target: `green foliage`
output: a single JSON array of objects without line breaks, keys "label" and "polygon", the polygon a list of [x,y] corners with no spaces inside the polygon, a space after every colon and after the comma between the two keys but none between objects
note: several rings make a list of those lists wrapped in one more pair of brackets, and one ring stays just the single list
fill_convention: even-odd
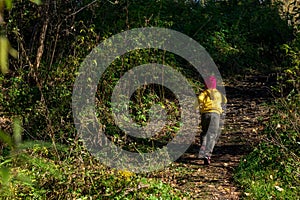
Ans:
[{"label": "green foliage", "polygon": [[11,170],[7,164],[10,164],[15,159],[18,154],[18,148],[21,143],[21,132],[22,132],[20,119],[16,118],[13,123],[13,136],[11,136],[0,129],[0,142],[5,144],[9,146],[5,148],[9,148],[7,155],[4,154],[0,155],[0,186],[1,184],[0,192],[6,194],[10,192],[9,185],[9,183],[12,177],[12,173]]},{"label": "green foliage", "polygon": [[[56,1],[50,5],[49,11],[51,16],[48,27],[42,62],[37,71],[30,66],[28,60],[33,64],[39,45],[39,31],[43,22],[43,9],[37,9],[35,5],[17,1],[7,17],[7,27],[8,37],[12,39],[12,46],[21,46],[20,60],[13,62],[12,73],[0,83],[5,92],[0,97],[0,106],[3,110],[5,116],[22,115],[24,123],[24,128],[31,134],[30,138],[41,139],[49,139],[49,135],[54,135],[58,141],[63,142],[75,135],[70,105],[71,103],[72,87],[80,64],[88,53],[100,42],[114,34],[131,28],[153,26],[163,27],[175,29],[192,37],[205,47],[219,66],[221,71],[227,74],[265,68],[270,69],[274,61],[278,64],[276,48],[292,37],[292,31],[285,20],[280,17],[277,6],[269,3],[258,4],[253,1],[221,2],[208,1],[204,6],[196,6],[183,0],[174,2],[170,0],[158,1],[122,1],[113,2],[105,1],[96,2],[86,7],[92,1],[83,1],[75,4],[70,1]],[[120,77],[128,70],[135,66],[151,62],[157,62],[169,65],[176,68],[187,77],[198,93],[201,88],[199,76],[186,61],[181,60],[175,56],[165,52],[149,49],[130,52],[113,62],[103,77],[104,83],[98,86],[97,101],[99,112],[109,113],[109,103],[112,90]],[[144,109],[139,118],[147,119]],[[101,119],[109,124],[113,124],[109,118]],[[152,88],[160,95],[163,91]],[[268,34],[276,29],[276,34]],[[29,137],[26,133],[25,138]]]},{"label": "green foliage", "polygon": [[251,154],[245,157],[236,171],[235,179],[243,189],[245,199],[267,199],[271,198],[280,199],[298,199],[300,195],[299,191],[300,183],[300,127],[300,90],[299,92],[300,81],[299,76],[300,58],[299,49],[300,51],[299,34],[297,34],[295,39],[287,44],[281,45],[282,55],[284,57],[280,74],[277,78],[277,84],[272,86],[274,93],[280,96],[275,99],[273,104],[269,105],[270,113],[270,118],[266,124],[263,133],[263,142],[257,146]]},{"label": "green foliage", "polygon": [[278,77],[278,80],[280,84],[279,87],[275,87],[281,94],[285,95],[291,93],[289,92],[293,92],[299,94],[300,94],[300,33],[298,33],[296,39],[291,42],[287,44],[282,45],[281,49],[284,51],[285,61],[282,75]]},{"label": "green foliage", "polygon": [[[1,144],[1,179],[0,184],[5,186],[1,193],[1,198],[14,199],[79,199],[99,198],[104,199],[182,199],[184,196],[162,182],[123,172],[118,172],[104,167],[88,155],[81,145],[69,138],[76,138],[71,109],[72,88],[79,66],[87,54],[100,42],[117,33],[134,28],[155,26],[174,29],[190,36],[206,48],[224,74],[246,73],[253,70],[272,72],[276,66],[282,69],[281,84],[278,90],[287,100],[281,100],[276,104],[265,134],[268,141],[262,144],[242,162],[237,173],[237,178],[250,198],[288,197],[293,198],[297,191],[294,187],[299,186],[299,165],[299,120],[299,35],[294,34],[295,27],[289,26],[287,21],[279,12],[280,4],[265,1],[261,4],[254,0],[244,1],[207,1],[202,5],[194,5],[185,0],[139,1],[141,0],[97,1],[85,0],[81,1],[65,0],[44,1],[51,3],[40,8],[25,1],[15,1],[13,5],[7,0],[5,5],[12,10],[4,16],[0,13],[6,23],[0,41],[0,64],[2,72],[8,72],[8,54],[16,56],[15,47],[19,50],[19,60],[10,60],[10,73],[0,74],[0,116],[10,119],[20,115],[25,131],[23,138],[28,139],[51,141],[51,144],[31,141],[14,147],[14,141],[20,142],[20,134],[8,134],[1,131],[0,135],[5,144]],[[155,150],[159,141],[163,145],[175,134],[179,127],[180,108],[174,96],[165,88],[152,85],[140,88],[132,97],[130,107],[132,117],[139,125],[145,125],[149,118],[150,106],[157,104],[167,109],[169,122],[161,133],[150,139],[141,140],[128,137],[115,125],[111,116],[110,96],[116,83],[124,73],[138,65],[156,62],[172,66],[186,76],[197,93],[202,89],[201,79],[188,63],[175,55],[155,49],[143,49],[130,52],[115,60],[103,75],[96,94],[97,115],[100,122],[104,124],[108,137],[117,144],[126,149],[139,152],[147,152]],[[42,42],[44,42],[41,64],[36,68],[35,63]],[[41,37],[41,30],[48,15],[49,19],[45,39]],[[13,149],[20,149],[16,156],[12,156]],[[69,148],[58,144],[69,144]],[[32,0],[38,4],[42,1]]]},{"label": "green foliage", "polygon": [[268,198],[285,199],[297,199],[300,194],[298,189],[300,185],[299,179],[300,175],[300,123],[299,119],[300,111],[300,102],[299,93],[293,92],[286,97],[279,98],[275,101],[274,105],[270,106],[271,111],[270,116],[271,116],[264,130],[264,141],[249,155],[241,162],[236,172],[235,179],[241,185],[245,192],[245,199],[264,199]]},{"label": "green foliage", "polygon": [[[18,52],[13,48],[12,48],[10,43],[6,35],[7,30],[6,29],[7,26],[5,21],[3,20],[5,19],[4,15],[4,11],[7,10],[11,10],[13,6],[13,0],[0,0],[0,26],[1,24],[0,31],[0,67],[1,71],[3,74],[8,73],[9,69],[9,55],[14,56],[12,57],[17,58],[18,56]],[[40,0],[30,0],[34,3],[38,4],[39,5],[41,3]]]},{"label": "green foliage", "polygon": [[297,160],[292,158],[289,153],[288,155],[281,147],[267,143],[265,143],[260,145],[251,153],[242,160],[239,166],[236,171],[235,176],[235,180],[241,187],[244,192],[243,195],[244,199],[267,199],[271,198],[280,199],[298,199],[300,194],[298,189],[300,185],[299,180],[300,171],[299,170],[299,156]]},{"label": "green foliage", "polygon": [[[87,151],[80,146],[76,145],[59,147],[61,156],[64,160],[56,160],[50,159],[56,156],[55,150],[51,144],[42,142],[27,142],[20,146],[19,156],[12,160],[8,166],[15,173],[8,181],[7,186],[11,190],[1,192],[0,198],[27,199],[25,198],[36,199],[42,199],[46,198],[51,199],[90,199],[88,198],[97,199],[182,199],[184,195],[158,180],[144,178],[127,171],[119,171],[110,169],[103,166],[96,160],[90,157]],[[22,179],[22,177],[27,177],[27,179]],[[0,184],[4,184],[1,180]]]}]

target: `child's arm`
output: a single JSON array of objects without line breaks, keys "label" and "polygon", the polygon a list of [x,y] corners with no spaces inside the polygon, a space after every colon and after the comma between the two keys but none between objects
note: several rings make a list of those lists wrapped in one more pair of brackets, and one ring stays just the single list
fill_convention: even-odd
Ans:
[{"label": "child's arm", "polygon": [[203,102],[203,101],[205,94],[203,91],[197,98],[197,102],[196,100],[194,107],[196,109],[201,109]]}]

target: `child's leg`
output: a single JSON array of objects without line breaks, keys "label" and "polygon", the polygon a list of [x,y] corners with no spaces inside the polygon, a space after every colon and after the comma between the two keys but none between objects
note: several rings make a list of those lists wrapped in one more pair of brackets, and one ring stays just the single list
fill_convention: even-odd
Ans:
[{"label": "child's leg", "polygon": [[219,124],[218,134],[215,140],[217,142],[219,138],[224,127],[225,120],[225,116],[223,115],[224,116],[220,115]]},{"label": "child's leg", "polygon": [[206,141],[205,156],[210,158],[212,154],[213,150],[219,136],[219,132],[220,115],[217,113],[210,113],[210,121],[209,126],[207,130],[206,137]]},{"label": "child's leg", "polygon": [[205,157],[205,153],[207,142],[207,137],[208,137],[207,133],[210,122],[210,113],[204,113],[206,114],[202,114],[201,119],[201,125],[202,131],[200,136],[201,138],[201,145],[198,158],[203,158]]}]

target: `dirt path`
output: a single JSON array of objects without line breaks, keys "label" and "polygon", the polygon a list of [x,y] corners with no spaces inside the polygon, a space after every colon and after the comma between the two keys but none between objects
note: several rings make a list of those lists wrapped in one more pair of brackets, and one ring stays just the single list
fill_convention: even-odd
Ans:
[{"label": "dirt path", "polygon": [[261,120],[267,119],[267,112],[262,105],[265,102],[270,99],[270,93],[266,85],[267,77],[250,76],[252,77],[246,77],[242,80],[235,80],[233,84],[229,82],[226,86],[226,90],[228,101],[225,127],[214,150],[211,166],[204,166],[202,161],[195,158],[195,153],[197,153],[199,137],[194,145],[189,149],[187,153],[169,167],[154,176],[170,184],[174,187],[190,193],[194,199],[218,199],[222,200],[229,199],[240,199],[240,192],[233,182],[232,178],[234,169],[239,163],[242,157],[251,151],[251,147],[256,144],[259,139],[257,134],[260,130],[261,126]]}]

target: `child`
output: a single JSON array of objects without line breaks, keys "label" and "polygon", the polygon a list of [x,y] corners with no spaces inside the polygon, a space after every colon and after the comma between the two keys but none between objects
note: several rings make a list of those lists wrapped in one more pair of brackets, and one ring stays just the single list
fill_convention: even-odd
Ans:
[{"label": "child", "polygon": [[212,153],[214,147],[221,132],[220,121],[220,116],[223,111],[222,106],[227,103],[227,98],[216,89],[217,81],[215,76],[210,76],[205,79],[205,84],[206,88],[198,97],[199,107],[200,105],[201,121],[202,130],[201,137],[201,146],[198,157],[204,160],[204,165],[209,165],[210,163]]}]

